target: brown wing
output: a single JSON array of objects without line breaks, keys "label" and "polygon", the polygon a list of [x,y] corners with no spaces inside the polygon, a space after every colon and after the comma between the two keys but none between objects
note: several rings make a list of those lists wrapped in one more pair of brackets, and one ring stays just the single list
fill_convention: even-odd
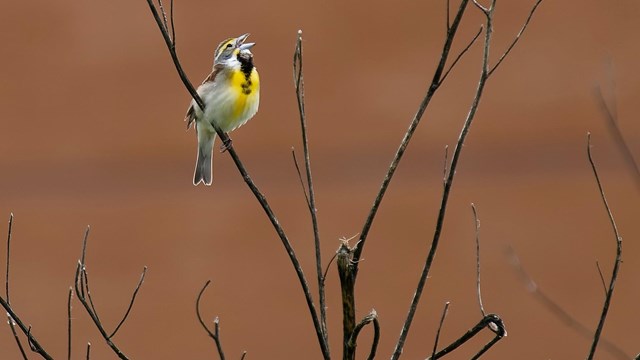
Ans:
[{"label": "brown wing", "polygon": [[[187,123],[187,129],[189,129],[192,123],[195,121],[196,117],[195,109],[193,105],[190,105],[188,109],[184,119]],[[215,65],[212,71],[205,79],[202,83],[201,86],[206,83],[214,81],[218,73],[222,70],[223,66]]]}]

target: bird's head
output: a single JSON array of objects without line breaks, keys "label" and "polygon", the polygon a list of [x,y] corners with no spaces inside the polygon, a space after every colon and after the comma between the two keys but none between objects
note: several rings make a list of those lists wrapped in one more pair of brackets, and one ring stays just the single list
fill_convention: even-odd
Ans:
[{"label": "bird's head", "polygon": [[214,54],[214,65],[221,64],[221,65],[230,64],[240,60],[240,58],[249,59],[253,58],[250,50],[256,43],[244,43],[250,34],[246,33],[236,38],[230,38],[225,40],[218,45]]}]

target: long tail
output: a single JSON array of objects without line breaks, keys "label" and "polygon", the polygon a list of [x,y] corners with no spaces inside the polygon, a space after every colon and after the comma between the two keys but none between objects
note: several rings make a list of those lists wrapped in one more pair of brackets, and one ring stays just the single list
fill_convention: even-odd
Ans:
[{"label": "long tail", "polygon": [[212,182],[212,151],[215,140],[215,134],[211,135],[208,134],[204,136],[198,136],[198,155],[194,175],[193,184],[197,186],[201,182],[208,186],[210,186]]}]

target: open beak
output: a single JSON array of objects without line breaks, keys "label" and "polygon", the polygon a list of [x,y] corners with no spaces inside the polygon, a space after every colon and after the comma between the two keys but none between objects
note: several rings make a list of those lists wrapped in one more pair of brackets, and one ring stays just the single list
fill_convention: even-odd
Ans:
[{"label": "open beak", "polygon": [[236,45],[239,50],[247,50],[254,46],[256,44],[254,43],[244,43],[244,41],[248,38],[250,34],[248,33],[247,33],[240,36],[236,39]]}]

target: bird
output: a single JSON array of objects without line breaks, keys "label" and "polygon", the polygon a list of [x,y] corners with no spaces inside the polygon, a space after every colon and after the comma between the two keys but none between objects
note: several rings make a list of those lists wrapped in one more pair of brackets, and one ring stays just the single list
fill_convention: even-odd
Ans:
[{"label": "bird", "polygon": [[[258,112],[260,93],[260,81],[258,72],[253,61],[253,55],[250,50],[256,43],[245,43],[248,33],[235,38],[228,38],[219,44],[214,53],[212,70],[196,91],[205,105],[204,112],[193,99],[184,118],[187,123],[187,130],[195,122],[198,146],[196,166],[194,173],[193,184],[197,187],[201,182],[208,186],[212,184],[212,153],[215,140],[217,135],[214,126],[226,133],[233,131],[251,119]],[[231,144],[222,144],[222,151],[226,151]]]}]

